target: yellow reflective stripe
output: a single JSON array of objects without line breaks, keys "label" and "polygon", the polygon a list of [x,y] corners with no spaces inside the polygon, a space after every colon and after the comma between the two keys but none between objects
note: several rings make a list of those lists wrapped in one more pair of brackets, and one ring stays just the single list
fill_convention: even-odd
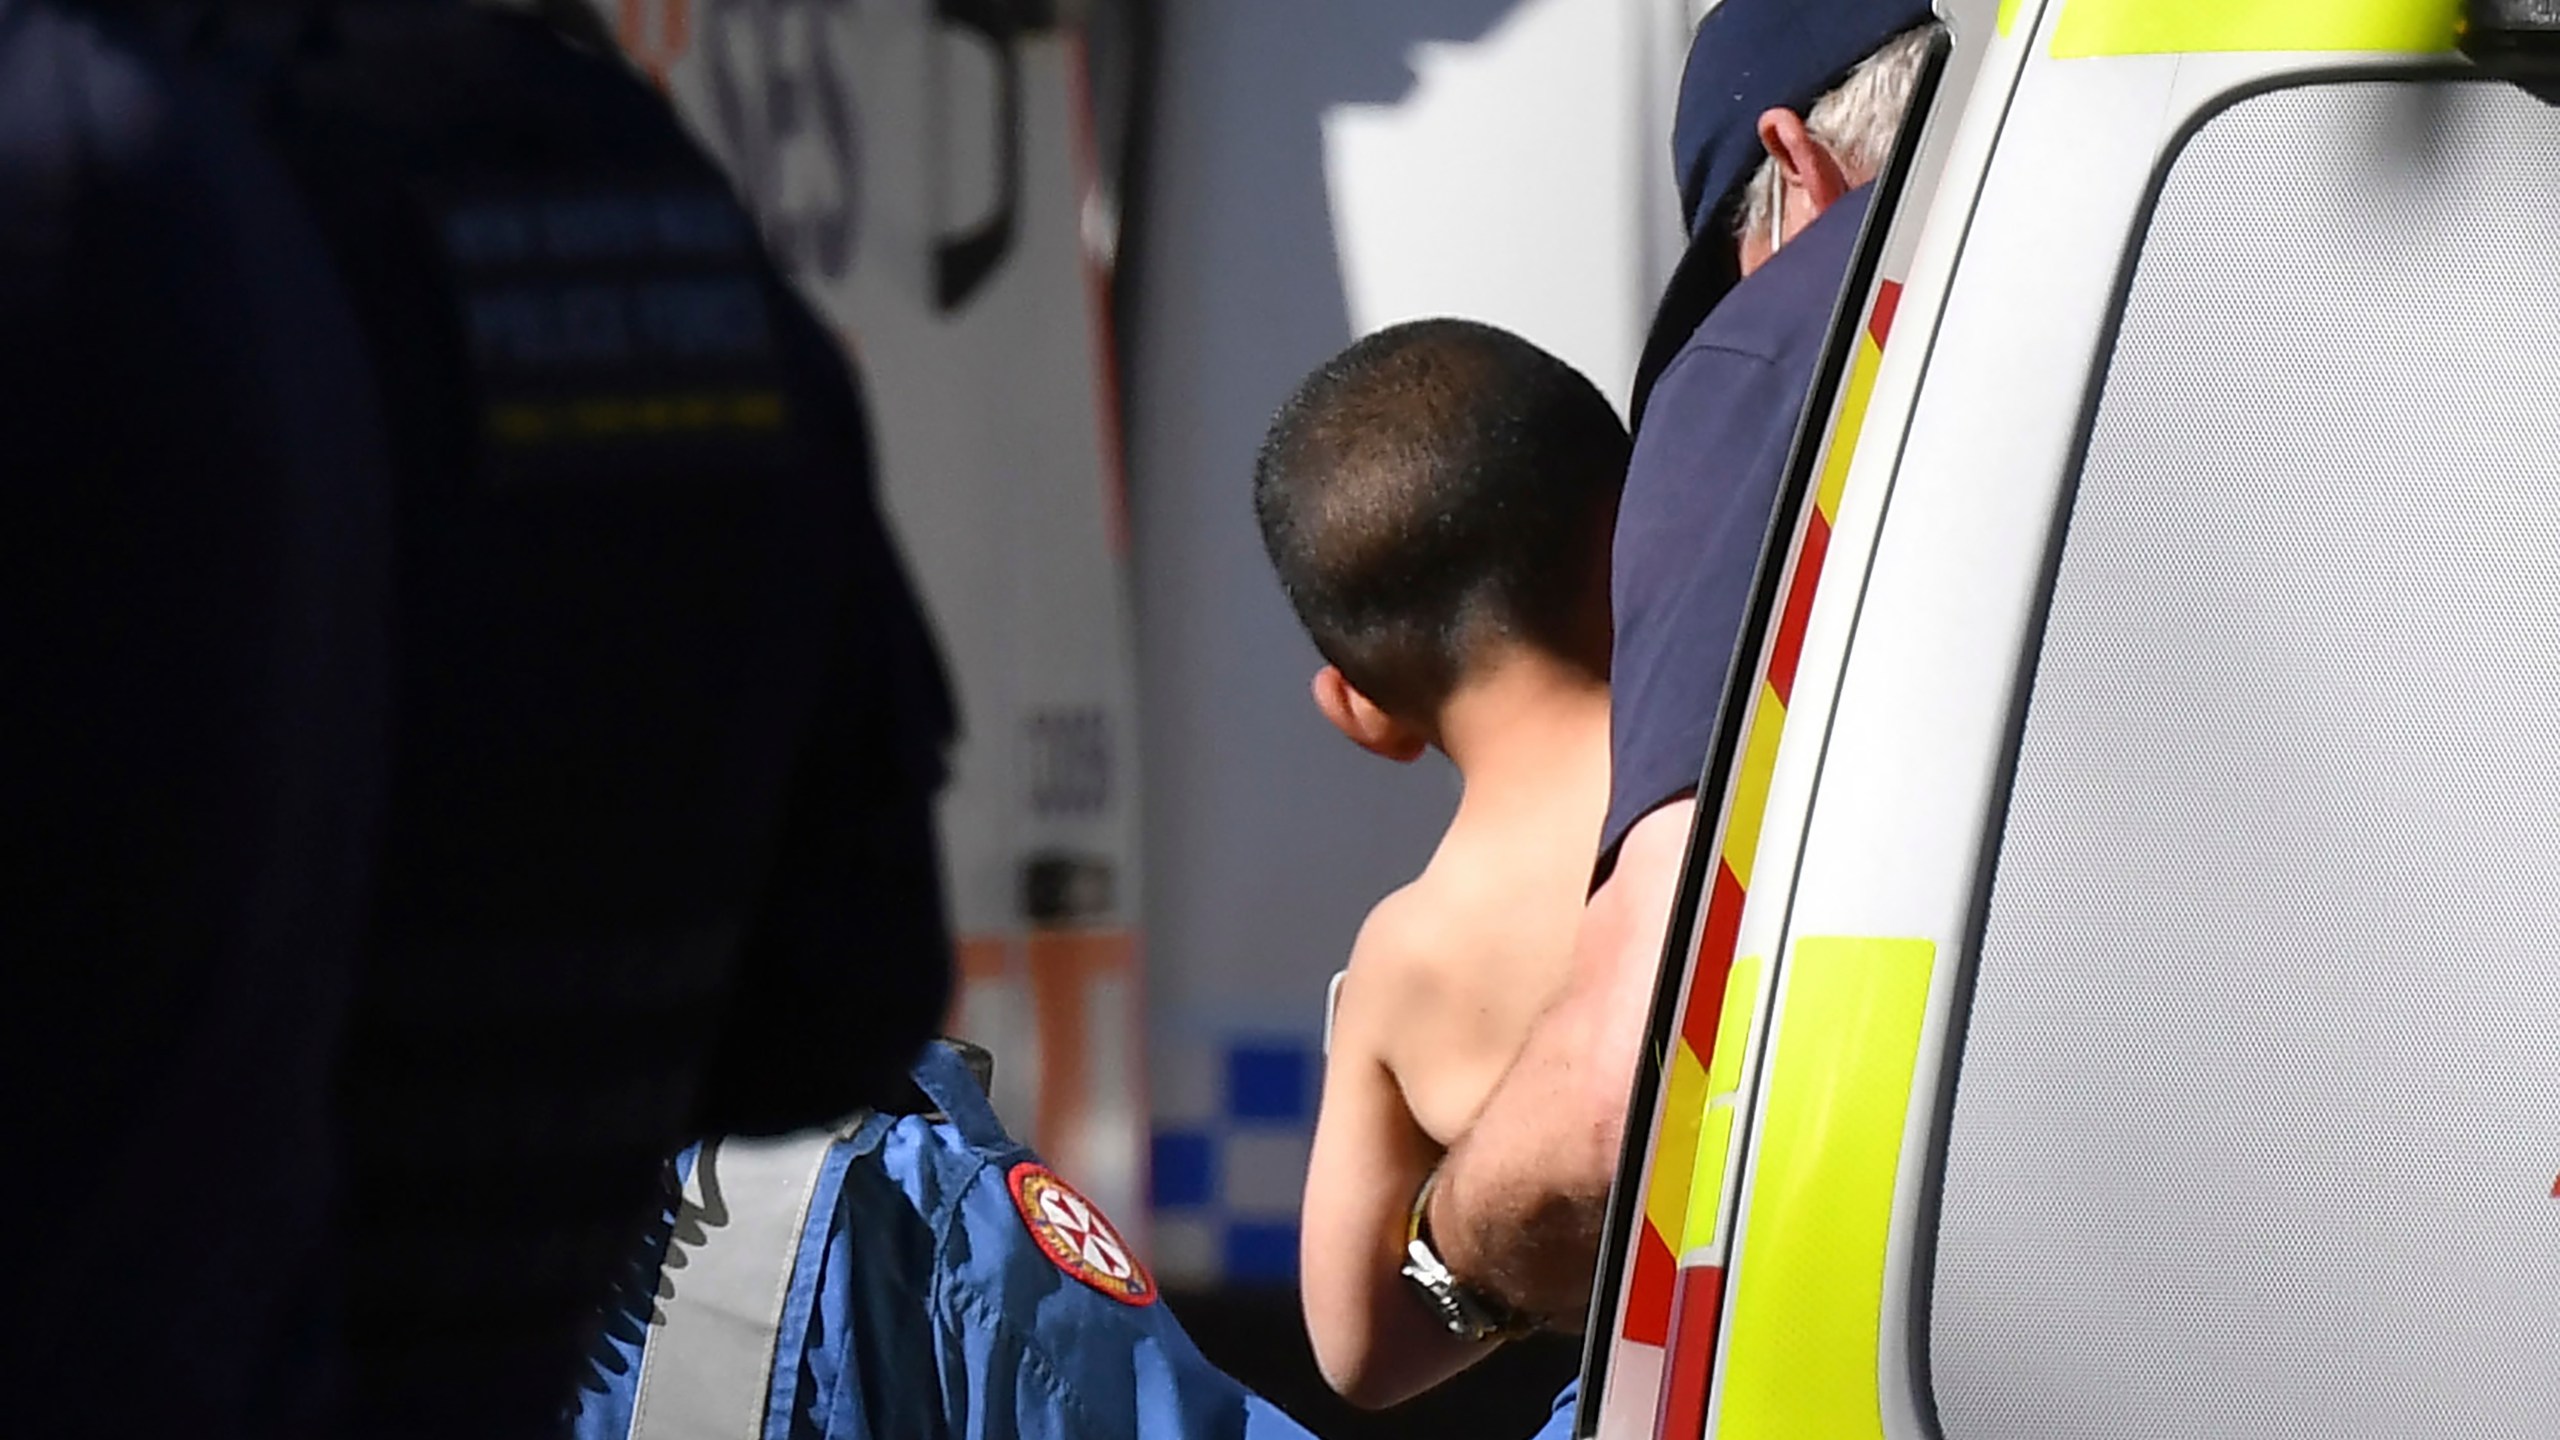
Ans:
[{"label": "yellow reflective stripe", "polygon": [[2004,37],[2011,33],[2017,14],[2021,7],[2021,0],[2000,0],[1996,22],[1997,33]]},{"label": "yellow reflective stripe", "polygon": [[1712,1243],[1722,1209],[1721,1203],[1732,1138],[1734,1107],[1730,1096],[1711,1101],[1700,1128],[1699,1145],[1691,1180],[1689,1200],[1679,1251],[1684,1260],[1691,1253]]},{"label": "yellow reflective stripe", "polygon": [[1709,1097],[1732,1094],[1739,1088],[1743,1058],[1749,1034],[1757,1018],[1765,960],[1757,955],[1736,959],[1729,972],[1714,1039],[1714,1052],[1707,1071],[1706,1090]]},{"label": "yellow reflective stripe", "polygon": [[1885,1260],[1893,1198],[1934,960],[1934,945],[1928,940],[1820,937],[1799,941],[1785,974],[1783,1004],[1767,1067],[1765,1112],[1755,1140],[1757,1163],[1731,1301],[1730,1337],[1716,1430],[1719,1440],[1859,1440],[1883,1435],[1878,1361]]},{"label": "yellow reflective stripe", "polygon": [[1684,1257],[1713,1241],[1722,1213],[1736,1097],[1741,1084],[1744,1056],[1757,1016],[1767,962],[1759,956],[1737,959],[1729,972],[1704,1083],[1707,1105],[1697,1141],[1695,1163],[1690,1176],[1679,1253]]},{"label": "yellow reflective stripe", "polygon": [[1871,329],[1862,329],[1850,373],[1839,403],[1839,410],[1816,495],[1816,506],[1826,523],[1837,524],[1837,515],[1883,355]]},{"label": "yellow reflective stripe", "polygon": [[2455,49],[2462,13],[2462,0],[2067,0],[2054,33],[2052,52],[2057,58],[2227,51],[2358,51],[2435,53]]},{"label": "yellow reflective stripe", "polygon": [[1675,1043],[1665,1074],[1661,1118],[1657,1131],[1653,1168],[1645,1199],[1645,1216],[1668,1246],[1675,1246],[1681,1234],[1688,1197],[1688,1185],[1702,1112],[1709,1094],[1705,1069],[1686,1043]]},{"label": "yellow reflective stripe", "polygon": [[1740,886],[1747,892],[1752,882],[1752,866],[1769,795],[1774,765],[1786,719],[1786,707],[1764,678],[1761,685],[1735,779],[1721,856]]}]

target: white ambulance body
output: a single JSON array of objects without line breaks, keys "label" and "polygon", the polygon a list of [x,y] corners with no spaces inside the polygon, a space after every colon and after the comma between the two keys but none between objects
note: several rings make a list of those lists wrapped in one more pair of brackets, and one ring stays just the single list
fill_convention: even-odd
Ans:
[{"label": "white ambulance body", "polygon": [[2222,1436],[2547,1436],[2560,1430],[2560,825],[2560,323],[2560,109],[2521,77],[2532,47],[2489,61],[2492,12],[2554,8],[2404,0],[1940,0],[1954,43],[1887,180],[1835,334],[1836,368],[1773,539],[1693,846],[1693,905],[1656,1016],[1662,1083],[1640,1098],[1580,1433],[1741,1440]]}]

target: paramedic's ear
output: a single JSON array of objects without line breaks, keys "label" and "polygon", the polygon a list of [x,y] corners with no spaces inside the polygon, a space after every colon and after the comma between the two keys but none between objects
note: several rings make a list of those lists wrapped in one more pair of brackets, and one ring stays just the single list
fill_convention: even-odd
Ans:
[{"label": "paramedic's ear", "polygon": [[1317,708],[1344,736],[1367,751],[1398,763],[1411,763],[1428,749],[1426,740],[1372,702],[1335,667],[1328,664],[1317,672],[1310,687]]},{"label": "paramedic's ear", "polygon": [[1761,114],[1756,127],[1764,148],[1778,165],[1783,199],[1781,239],[1790,239],[1854,187],[1843,168],[1828,147],[1810,133],[1801,115],[1779,106]]}]

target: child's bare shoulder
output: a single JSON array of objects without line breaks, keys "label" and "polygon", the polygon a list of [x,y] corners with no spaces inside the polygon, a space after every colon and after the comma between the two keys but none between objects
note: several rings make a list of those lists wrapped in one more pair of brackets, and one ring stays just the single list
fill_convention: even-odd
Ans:
[{"label": "child's bare shoulder", "polygon": [[1456,907],[1445,877],[1429,871],[1378,901],[1366,918],[1355,941],[1350,962],[1355,975],[1374,978],[1363,984],[1363,989],[1382,990],[1419,977],[1418,972],[1431,970],[1457,937]]},{"label": "child's bare shoulder", "polygon": [[1356,993],[1361,1008],[1408,1016],[1458,997],[1453,986],[1475,970],[1468,960],[1480,954],[1490,938],[1487,916],[1499,912],[1499,900],[1444,863],[1435,866],[1377,903],[1365,921],[1354,944],[1345,989],[1346,1007]]},{"label": "child's bare shoulder", "polygon": [[1546,935],[1546,899],[1531,886],[1502,884],[1501,867],[1451,862],[1468,858],[1445,849],[1423,876],[1379,903],[1361,929],[1335,1011],[1334,1047],[1342,1056],[1366,1055],[1392,1075],[1414,1121],[1444,1146],[1463,1131],[1494,1081],[1515,1055],[1529,1023],[1547,1000],[1569,949],[1570,930]]},{"label": "child's bare shoulder", "polygon": [[1417,879],[1374,904],[1355,938],[1344,974],[1339,977],[1329,1021],[1328,1048],[1350,1048],[1366,1052],[1384,1062],[1384,1016],[1403,1011],[1414,1002],[1419,974],[1440,942],[1435,909]]}]

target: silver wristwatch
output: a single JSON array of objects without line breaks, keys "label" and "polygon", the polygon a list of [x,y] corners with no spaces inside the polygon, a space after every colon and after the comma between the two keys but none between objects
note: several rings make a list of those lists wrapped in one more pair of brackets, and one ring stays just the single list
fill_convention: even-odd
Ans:
[{"label": "silver wristwatch", "polygon": [[1439,1177],[1436,1167],[1420,1186],[1409,1213],[1406,1258],[1400,1272],[1450,1333],[1474,1344],[1513,1337],[1532,1328],[1495,1298],[1460,1283],[1434,1250],[1428,1232],[1427,1207]]}]

